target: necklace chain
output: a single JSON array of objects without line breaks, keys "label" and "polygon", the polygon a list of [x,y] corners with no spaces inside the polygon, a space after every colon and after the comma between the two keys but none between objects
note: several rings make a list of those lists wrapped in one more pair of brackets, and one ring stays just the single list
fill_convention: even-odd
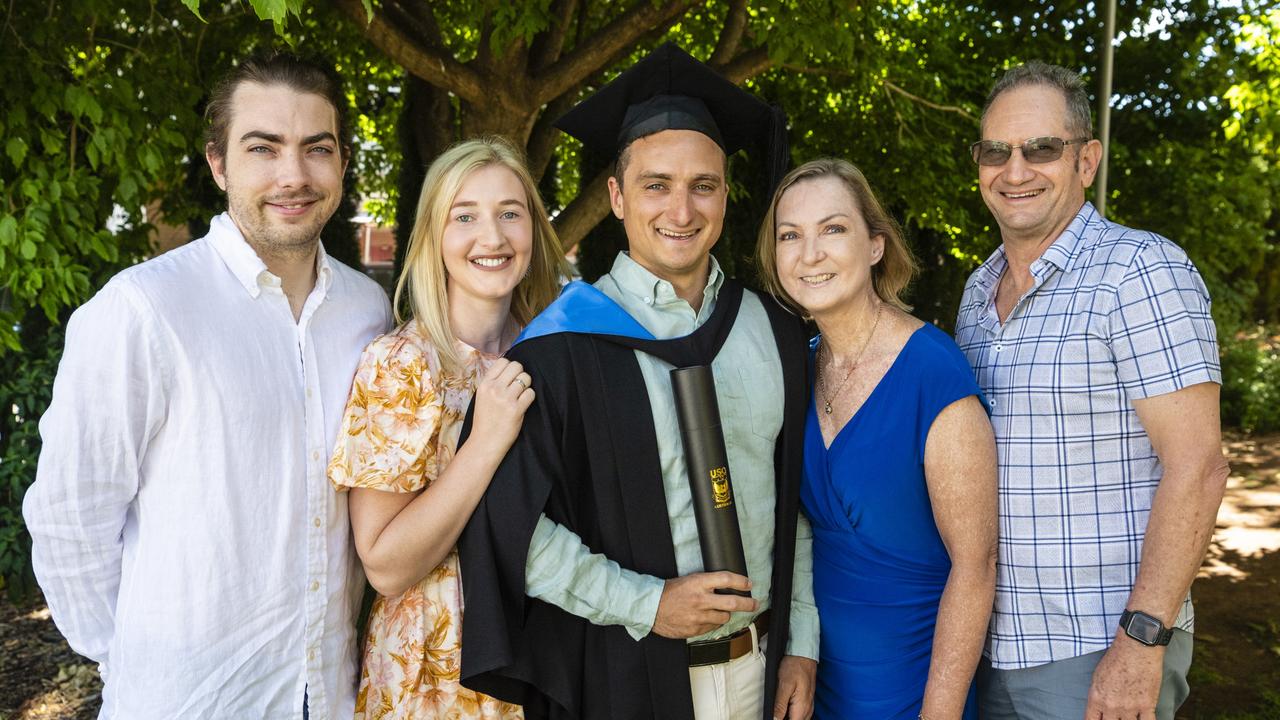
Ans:
[{"label": "necklace chain", "polygon": [[[867,349],[879,323],[884,303],[880,302],[877,306],[876,316],[871,329],[867,337],[836,390],[835,395],[828,395],[826,379],[822,369],[822,363],[818,362],[818,387],[824,401],[824,414],[831,415],[833,411],[832,401],[837,400],[852,373],[856,368]],[[830,361],[834,364],[834,356],[827,343],[823,341],[822,346],[826,348]]]}]

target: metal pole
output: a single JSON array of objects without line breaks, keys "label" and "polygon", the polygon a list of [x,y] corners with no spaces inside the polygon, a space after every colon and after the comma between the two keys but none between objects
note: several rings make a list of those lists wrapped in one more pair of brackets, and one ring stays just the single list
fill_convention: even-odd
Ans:
[{"label": "metal pole", "polygon": [[1110,100],[1112,93],[1112,85],[1116,12],[1116,0],[1106,0],[1106,11],[1102,49],[1102,75],[1098,101],[1099,135],[1102,145],[1102,155],[1097,174],[1095,204],[1099,213],[1105,217],[1106,213],[1108,180],[1108,166],[1110,139]]}]

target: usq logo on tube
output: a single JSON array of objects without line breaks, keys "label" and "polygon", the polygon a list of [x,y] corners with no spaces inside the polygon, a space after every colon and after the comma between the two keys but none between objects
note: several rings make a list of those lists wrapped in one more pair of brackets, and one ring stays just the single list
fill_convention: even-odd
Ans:
[{"label": "usq logo on tube", "polygon": [[715,508],[719,509],[729,506],[732,501],[727,468],[722,466],[710,470]]}]

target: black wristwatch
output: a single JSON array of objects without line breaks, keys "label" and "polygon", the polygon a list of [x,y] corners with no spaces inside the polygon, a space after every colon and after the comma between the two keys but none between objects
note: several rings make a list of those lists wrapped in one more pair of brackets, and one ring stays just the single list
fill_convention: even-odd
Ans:
[{"label": "black wristwatch", "polygon": [[1166,646],[1170,643],[1173,633],[1172,629],[1166,628],[1160,620],[1142,611],[1125,610],[1121,615],[1119,624],[1128,636],[1147,646]]}]

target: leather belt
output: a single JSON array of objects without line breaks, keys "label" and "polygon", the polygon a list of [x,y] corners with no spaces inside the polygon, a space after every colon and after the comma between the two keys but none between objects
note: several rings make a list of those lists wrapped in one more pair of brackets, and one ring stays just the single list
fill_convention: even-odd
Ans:
[{"label": "leather belt", "polygon": [[751,627],[755,626],[757,639],[762,637],[768,632],[770,611],[766,610],[754,618],[748,626],[726,637],[692,643],[688,643],[689,667],[695,667],[718,664],[737,659],[751,652],[752,648]]}]

